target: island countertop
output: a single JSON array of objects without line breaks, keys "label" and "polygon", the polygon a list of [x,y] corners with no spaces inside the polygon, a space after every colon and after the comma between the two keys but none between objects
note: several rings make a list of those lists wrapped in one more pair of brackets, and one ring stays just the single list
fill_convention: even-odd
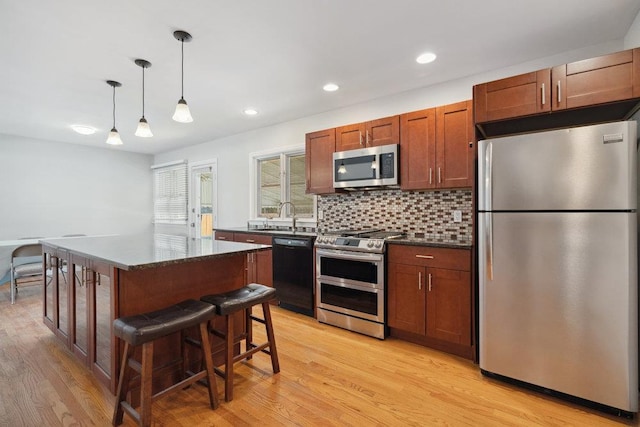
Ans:
[{"label": "island countertop", "polygon": [[215,258],[240,253],[248,253],[252,251],[270,249],[269,245],[214,240],[210,238],[192,238],[183,236],[160,234],[142,234],[138,235],[120,235],[93,237],[79,237],[71,239],[42,239],[40,243],[50,247],[67,251],[94,259],[104,261],[122,270],[133,270],[165,266],[171,264]]}]

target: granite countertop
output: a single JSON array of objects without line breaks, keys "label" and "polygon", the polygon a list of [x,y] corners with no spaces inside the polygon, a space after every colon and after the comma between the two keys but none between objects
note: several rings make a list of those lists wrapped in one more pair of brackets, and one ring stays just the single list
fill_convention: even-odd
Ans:
[{"label": "granite countertop", "polygon": [[256,229],[244,227],[230,227],[226,228],[217,228],[213,231],[239,232],[241,233],[260,234],[280,236],[296,236],[313,237],[317,237],[317,232],[297,231],[287,230],[256,228]]},{"label": "granite countertop", "polygon": [[473,245],[469,242],[441,242],[429,238],[413,237],[401,237],[387,240],[387,244],[411,245],[437,247],[457,249],[471,249]]},{"label": "granite countertop", "polygon": [[209,238],[198,239],[181,236],[158,234],[144,234],[140,235],[125,235],[94,237],[79,237],[72,239],[42,239],[41,244],[64,250],[89,258],[106,262],[124,270],[131,270],[156,267],[177,263],[208,259],[240,253],[246,253],[258,250],[269,249],[269,245],[243,243],[239,242],[220,241]]}]

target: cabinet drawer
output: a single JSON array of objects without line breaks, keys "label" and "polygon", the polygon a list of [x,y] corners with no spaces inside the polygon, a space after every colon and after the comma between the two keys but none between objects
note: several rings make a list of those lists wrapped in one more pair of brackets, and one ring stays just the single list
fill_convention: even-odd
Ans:
[{"label": "cabinet drawer", "polygon": [[223,231],[217,231],[216,229],[215,234],[215,239],[218,240],[224,240],[233,241],[234,239],[234,234],[233,232]]},{"label": "cabinet drawer", "polygon": [[470,271],[470,261],[471,251],[464,249],[438,248],[434,247],[420,246],[400,245],[390,244],[388,252],[388,261],[394,263],[409,264],[430,267]]},{"label": "cabinet drawer", "polygon": [[272,237],[269,235],[260,234],[240,233],[234,233],[234,241],[239,242],[250,243],[272,245]]}]

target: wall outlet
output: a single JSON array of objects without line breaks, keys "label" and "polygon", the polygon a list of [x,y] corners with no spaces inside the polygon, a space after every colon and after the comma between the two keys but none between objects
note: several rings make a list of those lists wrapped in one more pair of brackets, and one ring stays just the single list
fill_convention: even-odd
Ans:
[{"label": "wall outlet", "polygon": [[453,222],[460,223],[458,222],[462,222],[462,212],[459,210],[454,210],[453,213]]},{"label": "wall outlet", "polygon": [[323,220],[324,218],[324,214],[323,210],[318,210],[317,216],[319,220]]}]

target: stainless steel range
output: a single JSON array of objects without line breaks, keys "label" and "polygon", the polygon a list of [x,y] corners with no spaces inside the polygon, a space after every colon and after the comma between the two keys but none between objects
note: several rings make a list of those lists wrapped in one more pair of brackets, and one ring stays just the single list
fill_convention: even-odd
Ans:
[{"label": "stainless steel range", "polygon": [[341,230],[319,236],[316,240],[316,293],[317,319],[322,322],[382,339],[386,337],[385,314],[385,265],[386,239],[403,236],[402,232],[388,232],[376,230],[355,231],[351,230]]}]

